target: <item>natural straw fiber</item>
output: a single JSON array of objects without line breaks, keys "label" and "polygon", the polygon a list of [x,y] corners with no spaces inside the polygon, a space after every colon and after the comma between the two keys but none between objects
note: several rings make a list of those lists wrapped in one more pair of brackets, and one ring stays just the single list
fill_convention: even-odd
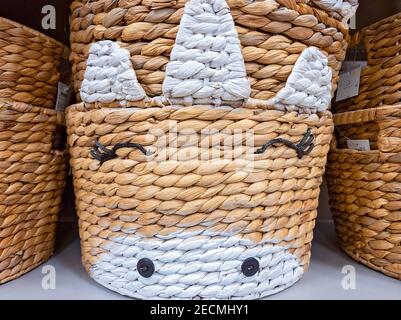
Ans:
[{"label": "natural straw fiber", "polygon": [[91,277],[106,287],[125,295],[138,298],[199,299],[257,299],[282,291],[297,282],[307,270],[321,182],[333,129],[330,107],[332,87],[332,71],[327,58],[317,47],[307,47],[300,55],[282,88],[274,98],[269,100],[252,99],[239,37],[226,0],[191,0],[186,5],[166,69],[166,77],[163,81],[163,96],[148,97],[130,59],[130,53],[117,42],[102,40],[92,44],[81,92],[84,103],[67,108],[67,124],[77,210],[80,220],[80,231],[83,262]]},{"label": "natural straw fiber", "polygon": [[315,6],[325,11],[331,16],[347,24],[349,20],[353,15],[354,16],[357,10],[359,4],[359,0],[304,0],[304,2],[308,3],[312,6]]},{"label": "natural straw fiber", "polygon": [[57,217],[60,208],[65,180],[65,153],[54,149],[56,140],[57,115],[55,111],[43,108],[35,107],[22,103],[0,100],[0,107],[0,268],[0,284],[9,281],[27,272],[46,260],[52,255],[54,243]]},{"label": "natural straw fiber", "polygon": [[[332,134],[332,119],[330,113],[307,115],[272,110],[201,107],[127,108],[90,109],[82,104],[68,107],[67,116],[70,150],[79,219],[83,262],[90,275],[98,282],[125,295],[142,298],[259,298],[280,291],[296,282],[308,267],[320,187]],[[261,154],[254,154],[265,143],[277,138],[287,139],[295,144],[301,141],[309,128],[314,138],[314,149],[300,159],[295,151],[279,142]],[[139,150],[128,147],[119,149],[115,158],[102,163],[93,157],[93,147],[96,141],[110,150],[120,143],[140,144],[148,152],[147,157]],[[144,256],[154,258],[156,272],[148,281],[139,275],[135,263]],[[241,264],[249,257],[260,258],[262,271],[252,278],[245,277],[241,272]],[[224,141],[233,141],[226,153],[223,146]],[[207,137],[200,134],[205,128],[212,130]],[[171,136],[164,141],[163,132],[169,132]],[[238,135],[247,133],[249,138],[245,139]],[[228,153],[231,159],[222,156]]]},{"label": "natural straw fiber", "polygon": [[401,46],[400,42],[401,36],[401,12],[395,15],[380,21],[370,26],[365,28],[355,35],[352,40],[352,47],[362,42],[366,50],[368,65],[362,70],[360,88],[358,96],[339,103],[335,105],[335,112],[342,112],[373,108],[388,105],[393,105],[401,103]]},{"label": "natural straw fiber", "polygon": [[[345,252],[358,261],[389,276],[401,279],[401,197],[400,193],[401,187],[401,111],[399,106],[383,106],[383,107],[336,114],[333,118],[338,129],[337,140],[333,142],[332,149],[329,156],[327,176],[330,198],[330,203],[340,243]],[[371,151],[359,151],[346,149],[344,137],[354,139],[371,139]]]},{"label": "natural straw fiber", "polygon": [[[251,82],[251,97],[266,100],[275,96],[279,90],[283,88],[287,79],[300,55],[307,47],[314,46],[326,53],[333,71],[333,90],[335,90],[341,63],[344,59],[347,46],[348,27],[321,10],[304,3],[293,0],[268,0],[253,2],[230,0],[228,2],[240,39],[248,77]],[[153,1],[129,0],[120,1],[108,0],[91,1],[82,0],[71,3],[71,60],[73,64],[74,84],[76,92],[80,90],[83,79],[91,43],[103,40],[110,40],[119,42],[121,46],[129,50],[133,66],[137,74],[139,82],[150,97],[161,95],[165,72],[184,10],[185,0],[174,1],[166,0]]]},{"label": "natural straw fiber", "polygon": [[37,106],[48,108],[54,108],[57,95],[57,85],[60,75],[58,69],[62,57],[66,52],[64,45],[52,39],[45,35],[13,21],[0,17],[0,98],[7,98],[17,102],[22,102]]}]

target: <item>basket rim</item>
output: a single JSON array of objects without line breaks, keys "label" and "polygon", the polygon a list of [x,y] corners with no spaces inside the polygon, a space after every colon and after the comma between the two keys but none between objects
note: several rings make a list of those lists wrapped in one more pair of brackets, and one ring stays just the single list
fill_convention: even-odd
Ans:
[{"label": "basket rim", "polygon": [[[315,7],[310,4],[311,0],[272,0],[281,5],[289,8],[296,11],[301,14],[310,14],[314,15],[319,21],[325,24],[329,27],[333,27],[337,29],[345,35],[349,38],[349,29],[348,25],[339,20],[332,17],[326,12],[322,8]],[[76,10],[78,6],[74,7],[77,3],[81,3],[82,5],[86,5],[89,3],[99,2],[103,0],[72,0],[70,6],[70,11]],[[186,3],[189,0],[185,0]],[[308,11],[305,13],[305,9]],[[174,1],[177,3],[178,1]]]},{"label": "basket rim", "polygon": [[[326,12],[322,8],[315,7],[310,4],[311,0],[273,0],[284,6],[289,6],[289,2],[294,1],[297,8],[307,7],[316,18],[328,26],[337,28],[337,29],[348,37],[349,37],[349,27],[341,21],[336,19],[332,17]],[[303,10],[295,10],[301,14]]]},{"label": "basket rim", "polygon": [[66,108],[65,112],[66,116],[69,112],[76,111],[96,111],[103,112],[106,110],[120,112],[124,110],[131,112],[135,112],[140,111],[145,112],[148,110],[159,110],[172,111],[197,109],[198,110],[217,110],[215,111],[227,110],[231,112],[240,111],[252,112],[255,115],[262,112],[271,112],[278,115],[285,116],[293,114],[297,115],[306,119],[311,118],[332,117],[334,116],[330,110],[314,113],[302,113],[295,111],[288,111],[275,109],[274,106],[268,108],[261,106],[250,104],[251,107],[235,107],[227,105],[223,105],[219,107],[216,107],[212,105],[193,105],[189,106],[181,105],[167,105],[163,106],[151,103],[144,106],[141,102],[134,106],[134,101],[128,106],[121,105],[117,106],[107,107],[107,104],[99,104],[79,102],[71,105]]},{"label": "basket rim", "polygon": [[377,120],[377,113],[382,110],[399,110],[401,107],[401,103],[398,105],[384,105],[372,108],[366,109],[349,111],[333,114],[333,119],[336,126],[362,123]]},{"label": "basket rim", "polygon": [[370,25],[363,28],[362,31],[365,32],[370,29],[377,29],[377,27],[381,26],[381,25],[396,19],[401,19],[401,12],[399,12],[390,16],[380,20]]},{"label": "basket rim", "polygon": [[41,32],[13,20],[0,16],[0,21],[3,21],[12,25],[18,28],[21,28],[27,31],[35,36],[38,36],[62,48],[63,50],[63,55],[67,54],[68,50],[69,50],[68,47],[61,42]]},{"label": "basket rim", "polygon": [[[335,114],[333,115],[334,125],[335,127],[348,125],[363,124],[369,122],[379,122],[382,120],[386,120],[387,115],[393,112],[397,112],[397,118],[401,110],[401,105],[387,105],[368,109],[357,110]],[[380,148],[367,151],[363,151],[355,150],[345,148],[338,148],[336,135],[334,135],[332,140],[331,147],[332,152],[341,153],[345,153],[363,155],[374,155],[378,156],[390,152],[381,150]],[[401,153],[396,151],[395,151],[391,153]]]},{"label": "basket rim", "polygon": [[0,98],[0,111],[4,109],[10,110],[14,110],[20,112],[30,112],[44,114],[50,116],[55,116],[59,113],[57,111],[49,108],[47,108],[36,106],[22,102],[13,101],[12,99]]},{"label": "basket rim", "polygon": [[370,25],[364,27],[351,36],[350,37],[349,44],[349,48],[352,48],[357,46],[363,42],[368,35],[367,33],[370,31],[376,32],[375,31],[384,24],[389,23],[396,19],[397,19],[401,20],[401,12],[395,14],[380,20]]}]

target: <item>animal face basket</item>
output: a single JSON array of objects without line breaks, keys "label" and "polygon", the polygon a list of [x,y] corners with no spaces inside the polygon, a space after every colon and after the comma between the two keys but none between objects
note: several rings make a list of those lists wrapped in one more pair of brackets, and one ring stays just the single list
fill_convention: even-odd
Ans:
[{"label": "animal face basket", "polygon": [[[330,16],[324,11],[316,8],[318,4],[326,9],[333,7],[329,12],[341,11],[344,3],[353,3],[353,8],[356,1],[333,0],[331,5],[326,1],[265,0],[259,1],[245,1],[229,0],[228,2],[242,46],[242,53],[245,61],[247,74],[251,84],[253,98],[266,100],[275,96],[285,85],[295,63],[306,48],[314,46],[320,49],[328,56],[329,64],[333,71],[333,91],[335,90],[341,63],[344,59],[347,46],[348,29],[346,25]],[[172,1],[168,0],[151,1],[77,0],[71,4],[71,60],[73,67],[75,91],[79,92],[86,68],[91,43],[106,40],[116,41],[130,52],[132,64],[137,74],[139,82],[149,97],[162,95],[162,84],[166,76],[166,69],[178,30],[178,26],[184,12],[185,0]],[[193,38],[193,46],[202,45],[201,38]],[[211,32],[205,28],[204,33]],[[81,101],[79,94],[77,101]]]},{"label": "animal face basket", "polygon": [[57,216],[60,208],[65,180],[65,153],[55,149],[55,134],[57,121],[56,111],[32,106],[22,103],[0,100],[0,107],[0,245],[0,283],[4,283],[17,277],[32,269],[49,258],[53,251],[54,240]]},{"label": "animal face basket", "polygon": [[[401,169],[400,126],[401,112],[398,106],[387,106],[378,108],[350,112],[335,115],[334,120],[339,129],[338,144],[334,142],[329,158],[327,174],[331,206],[338,236],[341,245],[345,252],[358,261],[389,276],[401,279],[401,236],[400,185]],[[371,143],[371,151],[359,151],[346,149],[344,137],[351,139],[369,139]]]},{"label": "animal face basket", "polygon": [[[219,109],[191,107],[178,108],[120,109],[88,109],[83,105],[71,106],[68,112],[69,141],[71,145],[71,162],[79,217],[83,264],[94,279],[109,288],[129,296],[141,298],[258,298],[278,292],[297,282],[308,267],[319,193],[332,131],[332,122],[330,114],[308,116],[269,110],[231,109]],[[300,158],[294,150],[280,143],[259,154],[261,145],[278,137],[299,144],[309,128],[313,136],[315,145],[311,153]],[[177,135],[160,147],[156,142],[157,138],[152,131],[161,132],[171,126]],[[223,152],[222,140],[238,140],[230,152],[233,159],[219,158]],[[202,136],[201,130],[208,127],[220,130],[214,144],[206,142],[214,136]],[[141,145],[140,150],[126,144],[111,154],[111,160],[106,161],[109,151],[127,141]],[[240,135],[253,130],[248,139],[256,144],[251,149]],[[93,158],[96,148],[104,157]],[[216,160],[208,160],[209,153],[217,155]],[[190,128],[196,132],[187,136]]]},{"label": "animal face basket", "polygon": [[399,43],[401,36],[401,12],[395,15],[380,21],[370,26],[365,28],[354,36],[352,47],[362,42],[367,55],[367,66],[362,70],[360,88],[358,96],[335,105],[336,112],[343,112],[355,110],[368,109],[382,106],[400,104],[401,102],[401,66],[400,62],[401,58],[401,47]]},{"label": "animal face basket", "polygon": [[[239,40],[226,1],[194,0],[187,4],[163,86],[164,96],[150,99],[138,82],[127,51],[110,41],[101,41],[92,45],[81,91],[85,103],[69,107],[67,113],[68,135],[79,219],[83,263],[91,276],[104,286],[126,295],[139,298],[259,298],[281,291],[298,281],[308,266],[320,186],[333,129],[331,113],[327,111],[331,96],[332,73],[326,57],[317,48],[308,48],[303,52],[285,86],[276,97],[268,102],[249,98],[251,90],[247,78]],[[210,36],[209,47],[193,47],[188,58],[185,39],[189,28],[196,31],[205,27],[205,19],[224,26],[220,32]],[[216,56],[216,50],[226,58],[203,64],[191,58]],[[220,49],[220,43],[229,44]]]},{"label": "animal face basket", "polygon": [[17,102],[22,102],[37,106],[48,108],[54,108],[57,95],[57,86],[60,75],[58,70],[62,57],[66,51],[64,45],[38,32],[20,24],[1,17],[0,18],[0,98],[7,98]]}]

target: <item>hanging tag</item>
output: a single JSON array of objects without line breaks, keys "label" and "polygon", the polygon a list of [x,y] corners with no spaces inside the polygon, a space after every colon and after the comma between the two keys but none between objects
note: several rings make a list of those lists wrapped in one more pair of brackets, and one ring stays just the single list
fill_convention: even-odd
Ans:
[{"label": "hanging tag", "polygon": [[353,140],[349,139],[351,140],[347,140],[347,143],[348,149],[360,151],[370,151],[370,141],[368,140]]},{"label": "hanging tag", "polygon": [[367,61],[344,61],[342,64],[341,71],[339,72],[346,72],[351,71],[359,67],[363,70],[367,65]]},{"label": "hanging tag", "polygon": [[346,71],[340,74],[340,77],[337,92],[336,101],[340,101],[357,96],[358,96],[359,92],[359,88],[362,68],[360,66],[350,71]]},{"label": "hanging tag", "polygon": [[69,105],[71,97],[72,92],[72,88],[68,85],[62,82],[58,82],[58,89],[56,105],[55,111],[62,112],[64,113],[65,108]]}]

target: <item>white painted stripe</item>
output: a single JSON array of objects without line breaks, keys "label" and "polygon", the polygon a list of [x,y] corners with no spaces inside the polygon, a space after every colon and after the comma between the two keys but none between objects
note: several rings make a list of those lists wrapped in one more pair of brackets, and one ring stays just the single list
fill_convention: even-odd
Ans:
[{"label": "white painted stripe", "polygon": [[[93,278],[104,286],[127,296],[146,299],[159,298],[179,299],[183,298],[226,299],[236,298],[249,299],[260,298],[280,291],[290,286],[299,280],[304,272],[297,257],[290,253],[289,248],[279,246],[270,241],[256,244],[249,240],[245,240],[235,236],[211,234],[207,236],[203,234],[195,236],[185,232],[178,235],[173,239],[166,240],[154,238],[143,238],[133,235],[115,238],[113,242],[107,242],[102,247],[106,252],[99,256],[99,261],[91,267],[90,273]],[[136,270],[136,265],[140,258],[150,258],[155,266],[155,273],[149,278],[142,277]],[[251,277],[246,277],[241,271],[242,262],[249,257],[255,258],[259,261],[260,269],[258,273]]]}]

